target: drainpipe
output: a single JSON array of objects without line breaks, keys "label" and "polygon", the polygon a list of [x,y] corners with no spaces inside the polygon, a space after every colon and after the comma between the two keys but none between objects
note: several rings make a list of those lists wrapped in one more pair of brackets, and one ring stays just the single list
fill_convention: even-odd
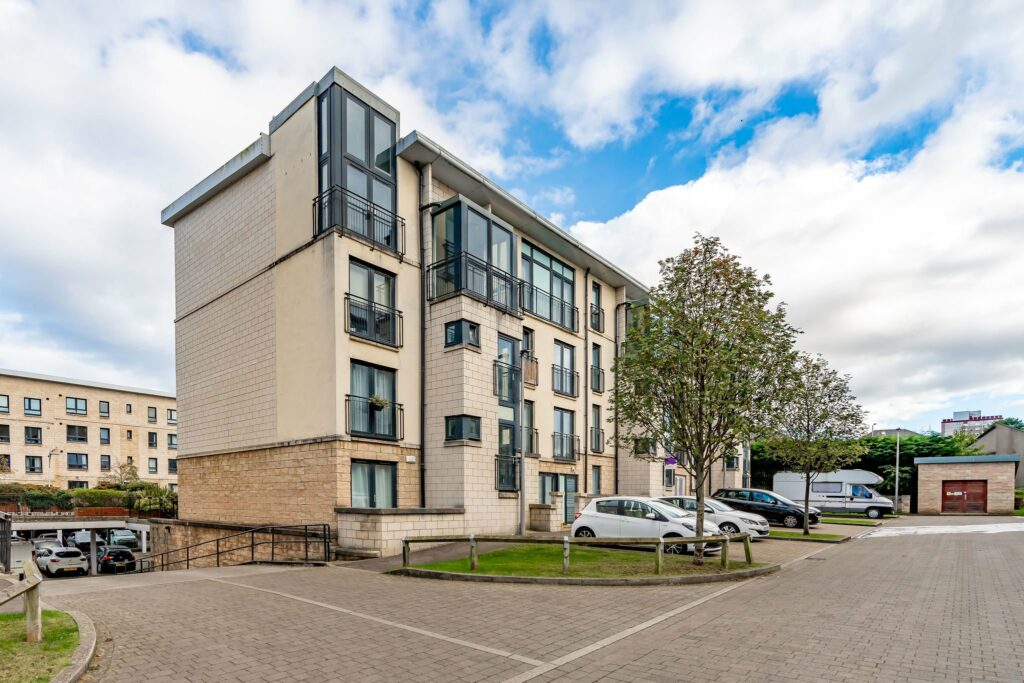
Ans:
[{"label": "drainpipe", "polygon": [[590,370],[589,319],[590,312],[589,307],[589,277],[590,267],[585,270],[584,283],[584,300],[585,304],[584,327],[584,344],[583,355],[585,372],[584,377],[584,432],[583,436],[584,448],[583,478],[584,480],[583,491],[586,495],[589,490],[589,422],[590,400],[589,388]]},{"label": "drainpipe", "polygon": [[525,373],[524,369],[529,353],[526,349],[521,348],[519,362],[519,377],[518,388],[519,392],[518,403],[519,408],[515,428],[519,448],[514,451],[518,453],[519,474],[518,479],[519,493],[519,506],[518,535],[522,536],[526,535],[527,520],[525,453],[523,446],[524,437],[523,430],[523,418],[525,411]]},{"label": "drainpipe", "polygon": [[[614,482],[615,486],[614,491],[615,496],[619,494],[620,471],[619,464],[619,417],[616,409],[614,416],[614,457],[615,477]],[[614,338],[613,361],[619,357],[620,337],[618,323],[619,312],[620,308],[629,307],[629,302],[622,302],[617,304],[614,311],[613,322],[615,326]],[[615,392],[619,382],[618,373],[615,373]]]},{"label": "drainpipe", "polygon": [[420,437],[419,473],[419,503],[421,508],[426,508],[425,476],[426,472],[425,459],[425,441],[426,431],[425,424],[426,404],[426,342],[427,320],[427,273],[425,236],[429,234],[429,213],[424,213],[437,204],[428,203],[432,181],[432,165],[428,163],[424,166],[416,162],[415,166],[419,177],[418,199],[419,211],[419,233],[421,282],[420,311],[420,421],[419,429]]}]

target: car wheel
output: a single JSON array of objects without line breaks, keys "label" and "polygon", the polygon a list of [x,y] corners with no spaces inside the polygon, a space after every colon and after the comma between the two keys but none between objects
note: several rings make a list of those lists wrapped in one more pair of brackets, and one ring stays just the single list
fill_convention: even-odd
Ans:
[{"label": "car wheel", "polygon": [[580,538],[595,538],[596,536],[594,532],[589,528],[585,527],[581,527],[574,533],[575,537]]},{"label": "car wheel", "polygon": [[881,517],[881,511],[876,508],[869,508],[866,512],[866,516],[871,519],[876,519]]},{"label": "car wheel", "polygon": [[[682,543],[675,543],[671,544],[665,544],[664,549],[665,553],[677,555],[685,554],[688,546]],[[664,538],[666,539],[673,538],[680,538],[680,534],[667,534]]]},{"label": "car wheel", "polygon": [[795,528],[800,525],[800,518],[793,514],[789,514],[784,517],[783,521],[783,525],[789,528]]},{"label": "car wheel", "polygon": [[736,534],[740,532],[739,528],[735,524],[728,522],[719,525],[720,530],[725,534],[731,535]]},{"label": "car wheel", "polygon": [[52,577],[53,573],[49,566],[45,566],[47,567],[44,567],[44,572],[47,576]]}]

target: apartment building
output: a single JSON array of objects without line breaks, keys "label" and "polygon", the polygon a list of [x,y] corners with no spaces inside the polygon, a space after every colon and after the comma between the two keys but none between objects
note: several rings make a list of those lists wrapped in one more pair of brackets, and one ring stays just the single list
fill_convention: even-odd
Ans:
[{"label": "apartment building", "polygon": [[392,552],[400,535],[438,531],[514,532],[523,513],[553,524],[567,523],[590,496],[613,493],[666,494],[679,489],[677,468],[633,458],[617,435],[611,404],[612,362],[625,327],[625,309],[645,296],[645,287],[419,131],[401,137],[399,112],[338,69],[332,69],[275,116],[259,139],[165,209],[161,221],[175,229],[177,385],[182,416],[179,517],[222,524],[333,523],[342,545]]},{"label": "apartment building", "polygon": [[177,486],[177,416],[175,396],[167,393],[81,380],[0,369],[0,459],[5,465],[0,481],[57,486],[63,488],[90,488],[124,464],[134,464],[141,479],[173,488]]},{"label": "apartment building", "polygon": [[954,411],[952,418],[946,418],[941,421],[941,436],[951,436],[961,432],[979,435],[986,431],[991,425],[1003,419],[1003,415],[983,415],[980,410],[968,410],[964,411]]}]

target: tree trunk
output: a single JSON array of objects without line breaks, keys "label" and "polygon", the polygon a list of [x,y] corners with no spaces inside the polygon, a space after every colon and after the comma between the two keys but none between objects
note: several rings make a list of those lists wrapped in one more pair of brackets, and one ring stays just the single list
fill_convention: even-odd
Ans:
[{"label": "tree trunk", "polygon": [[809,498],[811,479],[811,473],[806,471],[805,476],[804,512],[803,517],[803,535],[809,535]]},{"label": "tree trunk", "polygon": [[[698,537],[703,536],[704,524],[704,486],[706,475],[703,461],[700,459],[695,459],[694,473],[696,488],[696,517],[695,530]],[[704,546],[701,544],[694,544],[693,564],[698,566],[704,564]]]}]

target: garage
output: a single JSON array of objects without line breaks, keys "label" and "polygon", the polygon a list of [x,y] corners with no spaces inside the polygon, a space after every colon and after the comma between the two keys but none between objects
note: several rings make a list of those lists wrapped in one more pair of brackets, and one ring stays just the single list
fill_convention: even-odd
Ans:
[{"label": "garage", "polygon": [[914,463],[918,470],[917,483],[917,510],[919,514],[1011,514],[1013,510],[1014,494],[1014,483],[1019,462],[1019,455],[997,455],[937,457],[915,458]]}]

